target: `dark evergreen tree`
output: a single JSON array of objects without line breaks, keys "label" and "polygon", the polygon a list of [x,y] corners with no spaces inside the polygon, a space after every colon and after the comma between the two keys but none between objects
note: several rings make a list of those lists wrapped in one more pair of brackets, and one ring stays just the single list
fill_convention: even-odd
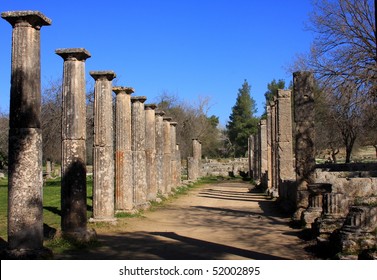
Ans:
[{"label": "dark evergreen tree", "polygon": [[230,119],[226,127],[229,139],[233,146],[234,154],[235,157],[241,157],[246,155],[248,147],[248,140],[249,136],[257,132],[257,127],[259,119],[254,116],[256,112],[255,100],[251,97],[250,93],[251,87],[246,80],[245,80],[237,95],[236,104],[232,108],[232,112],[229,118]]},{"label": "dark evergreen tree", "polygon": [[267,84],[267,90],[264,95],[265,97],[265,104],[264,108],[265,108],[263,115],[260,117],[263,119],[267,117],[266,105],[270,103],[269,102],[273,100],[274,96],[277,96],[277,93],[279,89],[284,89],[285,87],[285,81],[281,79],[280,78],[277,82],[274,78],[271,82]]}]

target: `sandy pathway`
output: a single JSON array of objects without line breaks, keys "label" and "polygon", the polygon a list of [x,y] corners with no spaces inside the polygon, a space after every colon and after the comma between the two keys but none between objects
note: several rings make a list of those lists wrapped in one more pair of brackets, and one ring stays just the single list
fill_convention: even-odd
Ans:
[{"label": "sandy pathway", "polygon": [[288,226],[289,218],[280,215],[275,206],[273,201],[258,193],[248,193],[249,183],[229,181],[203,186],[202,188],[191,191],[189,195],[183,196],[173,202],[162,209],[152,212],[145,213],[144,217],[127,219],[127,224],[113,232],[109,232],[105,227],[97,230],[102,245],[84,252],[66,252],[65,256],[55,256],[59,258],[91,259],[229,259],[310,259],[311,255],[304,250],[305,243],[297,237],[298,231]]}]

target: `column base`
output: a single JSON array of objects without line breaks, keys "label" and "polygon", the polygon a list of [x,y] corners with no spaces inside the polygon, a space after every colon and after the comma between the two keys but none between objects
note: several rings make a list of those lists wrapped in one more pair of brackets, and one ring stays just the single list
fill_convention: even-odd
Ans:
[{"label": "column base", "polygon": [[88,229],[84,230],[80,230],[76,231],[64,232],[62,234],[63,238],[70,239],[68,240],[73,240],[77,242],[84,243],[92,242],[97,240],[97,235],[95,230],[93,229]]},{"label": "column base", "polygon": [[135,206],[136,209],[139,210],[148,210],[146,209],[150,208],[151,204],[150,202],[145,202],[147,203],[143,203]]},{"label": "column base", "polygon": [[40,249],[27,250],[29,249],[5,249],[4,251],[0,252],[0,259],[15,260],[37,260],[52,259],[53,257],[53,251],[49,249],[44,247]]},{"label": "column base", "polygon": [[302,219],[306,228],[312,228],[312,224],[314,223],[317,218],[321,217],[322,211],[322,210],[320,207],[319,209],[310,207],[302,213]]},{"label": "column base", "polygon": [[120,209],[115,211],[115,214],[123,214],[121,213],[130,214],[135,214],[139,211],[137,209],[133,208],[131,209]]},{"label": "column base", "polygon": [[88,222],[91,223],[108,223],[115,224],[117,223],[117,219],[115,218],[95,218],[91,217],[93,218],[89,218]]}]

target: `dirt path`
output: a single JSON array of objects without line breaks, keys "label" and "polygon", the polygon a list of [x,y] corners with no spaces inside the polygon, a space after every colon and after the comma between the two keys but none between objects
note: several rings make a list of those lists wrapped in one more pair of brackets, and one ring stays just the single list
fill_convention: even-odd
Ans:
[{"label": "dirt path", "polygon": [[230,181],[207,185],[190,192],[190,194],[179,198],[165,207],[154,212],[145,212],[144,217],[127,219],[127,225],[111,233],[105,227],[97,230],[101,246],[82,252],[67,252],[55,258],[86,259],[208,259],[310,259],[311,255],[304,250],[305,243],[297,237],[299,231],[288,227],[289,218],[280,215],[272,201],[260,193],[248,193],[249,183]]}]

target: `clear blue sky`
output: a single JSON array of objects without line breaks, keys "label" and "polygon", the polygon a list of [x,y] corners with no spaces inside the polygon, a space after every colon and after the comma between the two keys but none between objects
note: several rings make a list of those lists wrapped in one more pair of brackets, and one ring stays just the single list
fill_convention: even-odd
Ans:
[{"label": "clear blue sky", "polygon": [[[209,114],[219,116],[223,126],[227,123],[232,107],[235,103],[238,90],[246,78],[251,86],[251,94],[257,103],[258,115],[263,114],[264,94],[267,89],[267,84],[273,79],[285,79],[288,86],[292,75],[286,72],[285,66],[293,60],[295,54],[308,51],[312,40],[312,34],[306,31],[304,25],[312,8],[310,0],[130,0],[95,1],[83,0],[67,0],[61,1],[39,0],[0,0],[0,11],[37,10],[52,20],[52,26],[41,27],[42,87],[47,85],[49,80],[55,80],[62,77],[63,60],[55,54],[55,49],[83,47],[93,55],[86,62],[87,73],[93,70],[113,70],[117,75],[117,85],[134,87],[137,95],[144,95],[148,97],[147,103],[156,101],[156,97],[163,92],[175,94],[187,102],[194,103],[201,97],[210,97],[211,108]],[[11,46],[11,24],[0,18],[0,110],[9,111],[10,66]],[[87,74],[87,80],[93,79]]]}]

